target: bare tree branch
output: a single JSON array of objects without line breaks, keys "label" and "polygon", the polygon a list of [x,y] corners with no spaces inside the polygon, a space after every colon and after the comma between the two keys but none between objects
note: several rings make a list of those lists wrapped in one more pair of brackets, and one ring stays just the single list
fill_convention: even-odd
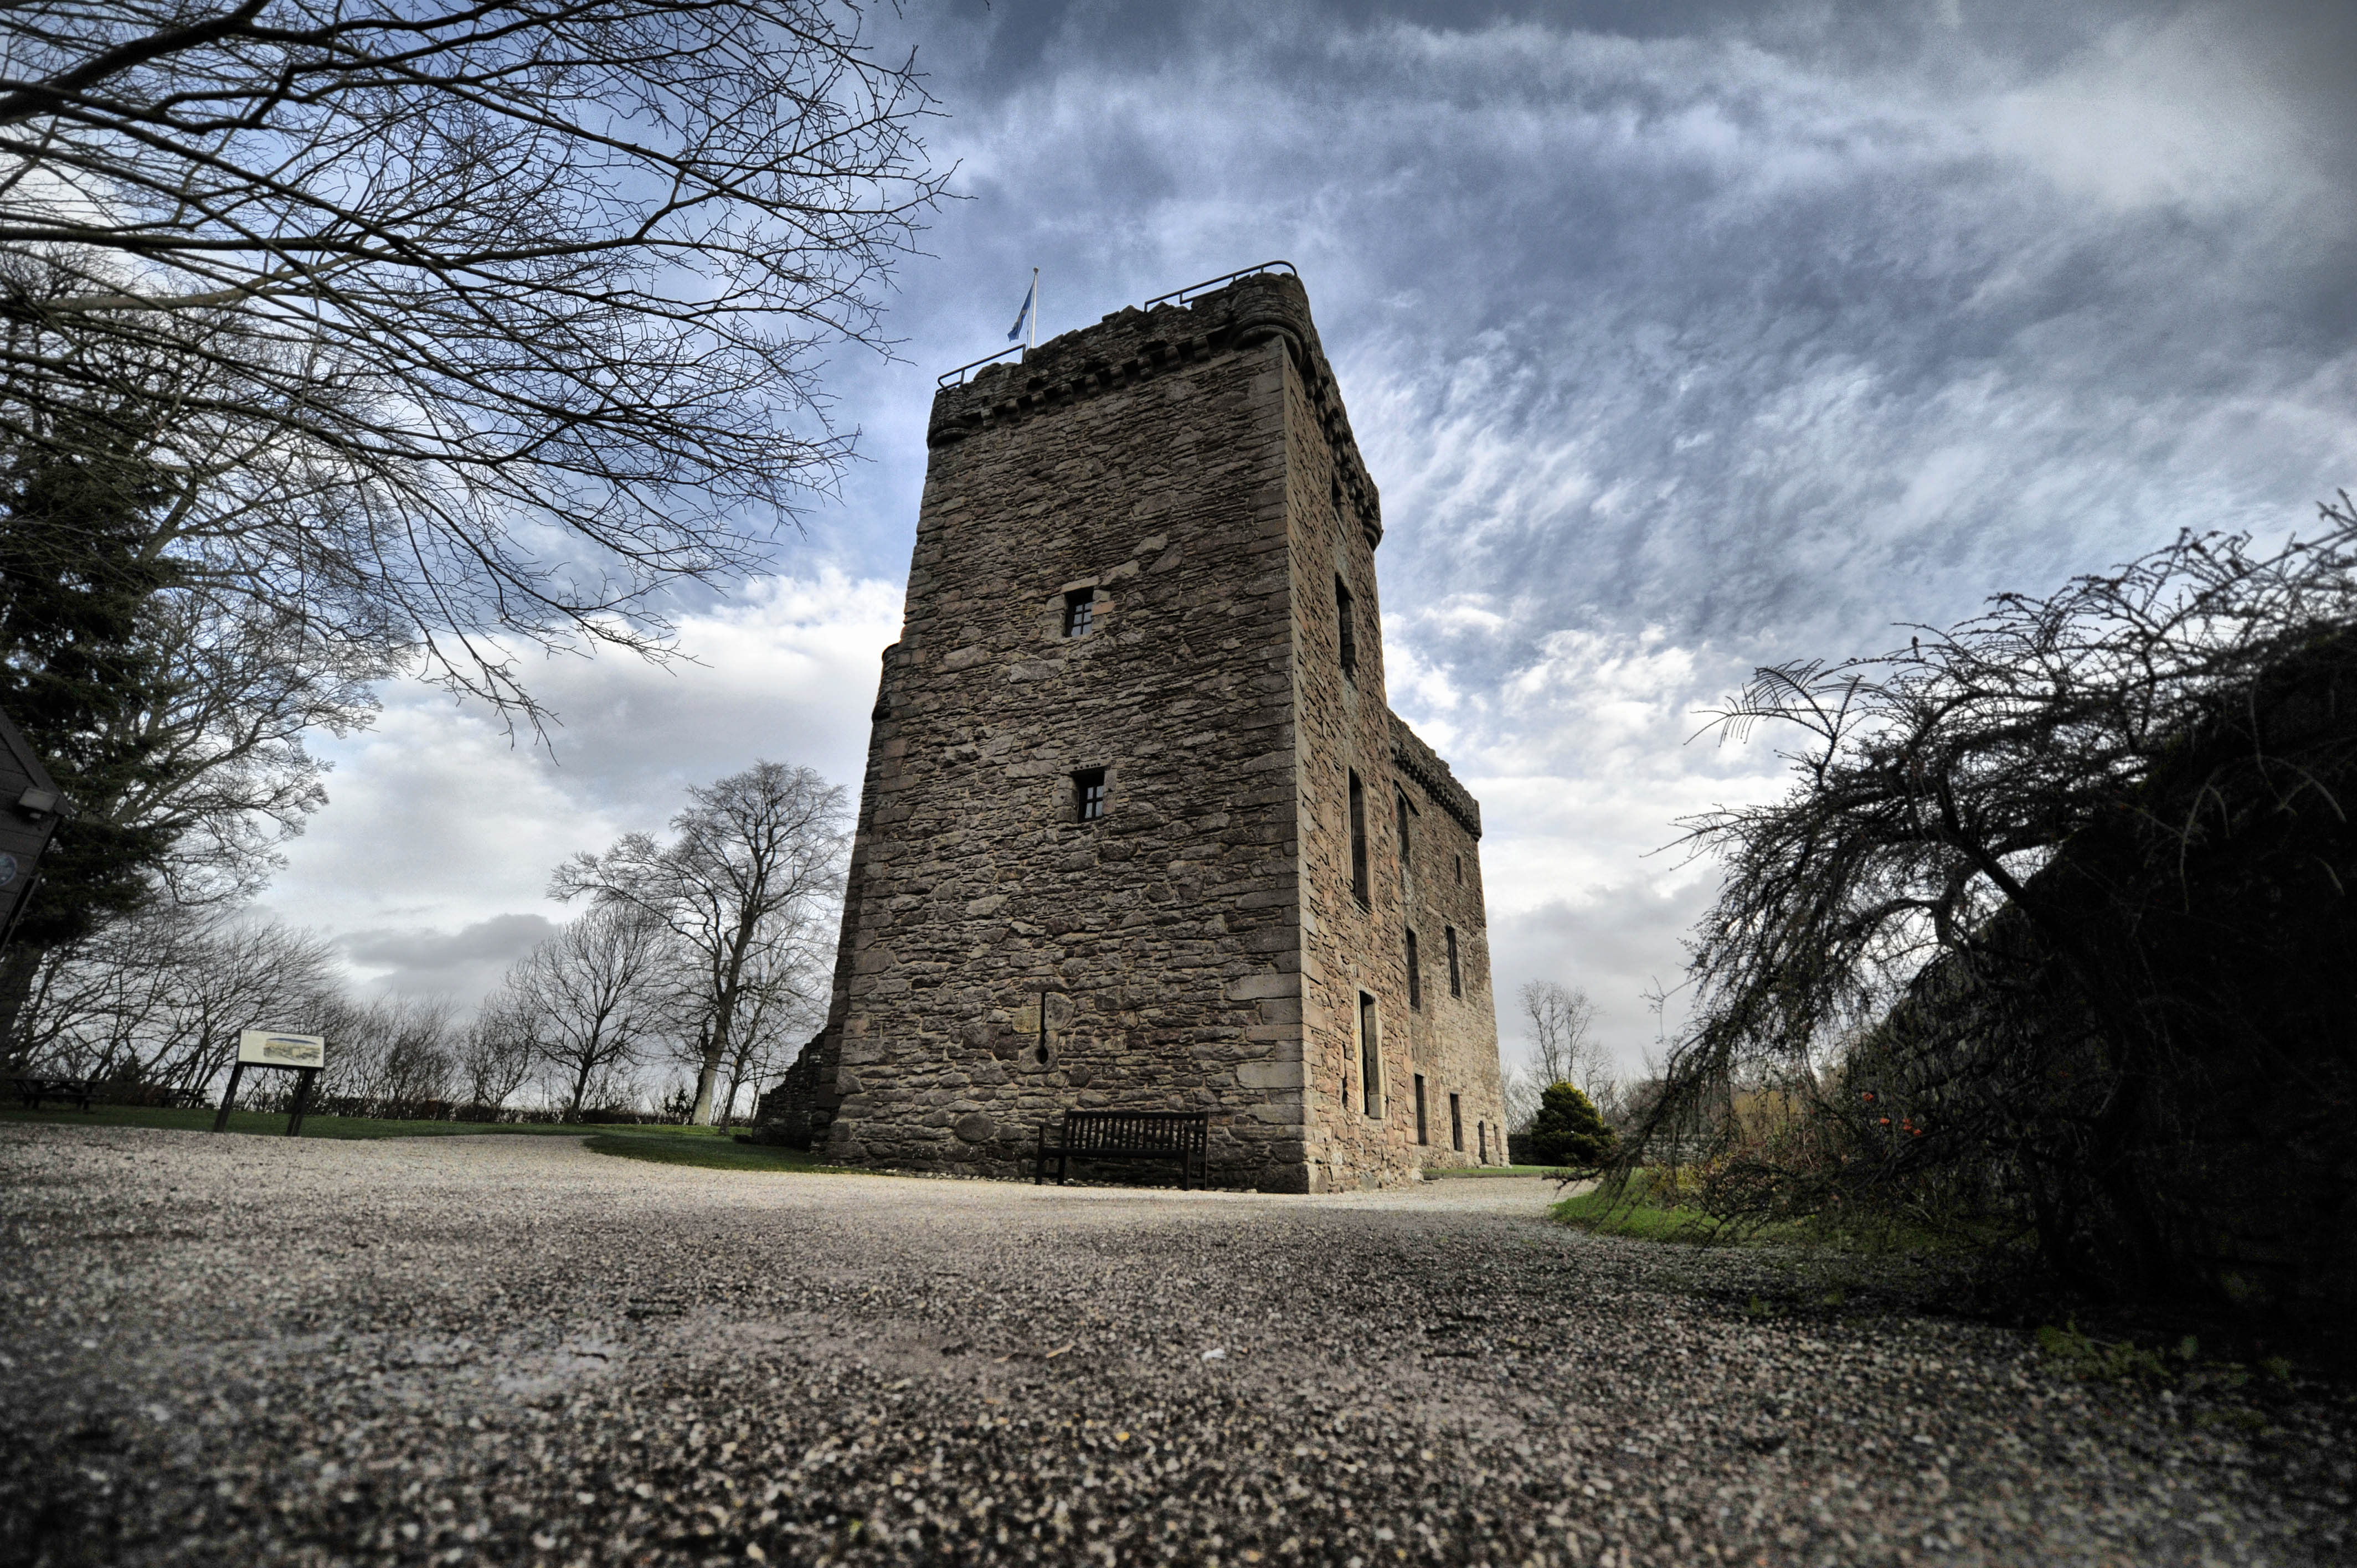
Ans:
[{"label": "bare tree branch", "polygon": [[[2092,1232],[2061,1210],[2077,1203],[2148,1273],[2169,1249],[2156,1148],[2191,1170],[2201,1112],[2184,1084],[2234,1085],[2226,1041],[2251,1036],[2256,1017],[2302,993],[2297,977],[2258,982],[2309,940],[2331,944],[2346,918],[2347,799],[2357,747],[2341,690],[2357,619],[2357,512],[2346,496],[2324,507],[2317,537],[2258,555],[2244,536],[2194,536],[2040,600],[2008,594],[1958,628],[1914,628],[1908,647],[1877,658],[1763,670],[1717,717],[1731,737],[1769,723],[1798,733],[1792,791],[1777,803],[1715,811],[1687,822],[1686,847],[1723,864],[1723,889],[1690,942],[1696,1009],[1626,1160],[1643,1161],[1706,1133],[1730,1208],[1874,1201],[1935,1173],[2005,1171],[2050,1237]],[[2286,1014],[2249,1047],[2308,1080],[2309,1100],[2280,1133],[2345,1099],[2345,1077],[2321,1064],[2302,1017]]]},{"label": "bare tree branch", "polygon": [[368,606],[396,619],[431,673],[455,689],[533,715],[511,647],[605,642],[658,655],[669,646],[664,592],[682,579],[722,585],[762,561],[770,531],[830,486],[850,440],[830,424],[818,373],[831,344],[886,349],[877,315],[891,267],[943,188],[916,134],[931,107],[912,61],[879,59],[862,40],[860,7],[833,0],[249,1],[214,12],[175,0],[0,8],[0,441],[61,440],[59,410],[103,407],[175,366],[172,459],[211,478],[183,521],[179,545],[281,609]]}]

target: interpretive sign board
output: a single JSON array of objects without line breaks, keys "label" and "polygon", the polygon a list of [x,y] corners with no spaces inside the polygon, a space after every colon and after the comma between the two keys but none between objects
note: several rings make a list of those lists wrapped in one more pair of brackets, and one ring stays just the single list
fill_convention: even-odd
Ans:
[{"label": "interpretive sign board", "polygon": [[240,1032],[237,1053],[212,1131],[226,1132],[242,1075],[249,1066],[296,1071],[299,1075],[286,1131],[289,1135],[299,1135],[314,1081],[325,1064],[327,1043],[324,1036],[282,1030],[251,1029]]},{"label": "interpretive sign board", "polygon": [[327,1043],[323,1036],[264,1030],[247,1030],[241,1033],[236,1060],[242,1064],[290,1068],[323,1068]]}]

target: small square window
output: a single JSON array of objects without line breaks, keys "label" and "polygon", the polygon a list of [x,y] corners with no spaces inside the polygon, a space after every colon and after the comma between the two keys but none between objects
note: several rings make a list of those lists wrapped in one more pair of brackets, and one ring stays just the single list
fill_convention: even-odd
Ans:
[{"label": "small square window", "polygon": [[1100,768],[1076,772],[1071,776],[1076,820],[1085,822],[1101,820],[1104,816],[1106,804],[1106,771]]},{"label": "small square window", "polygon": [[1068,638],[1084,637],[1092,630],[1094,598],[1094,589],[1082,589],[1066,594],[1063,622],[1063,635]]}]

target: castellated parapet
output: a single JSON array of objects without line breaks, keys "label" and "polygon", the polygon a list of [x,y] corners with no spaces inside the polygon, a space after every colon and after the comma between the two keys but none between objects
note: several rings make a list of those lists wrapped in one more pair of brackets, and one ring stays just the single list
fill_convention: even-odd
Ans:
[{"label": "castellated parapet", "polygon": [[901,639],[884,654],[828,1023],[796,1070],[815,1141],[834,1162],[997,1175],[1027,1174],[1038,1128],[1070,1108],[1208,1112],[1212,1183],[1297,1193],[1394,1182],[1436,1165],[1503,1160],[1499,1061],[1479,857],[1480,808],[1441,759],[1387,709],[1374,558],[1382,515],[1297,278],[1264,272],[1182,305],[1125,310],[938,392]]}]

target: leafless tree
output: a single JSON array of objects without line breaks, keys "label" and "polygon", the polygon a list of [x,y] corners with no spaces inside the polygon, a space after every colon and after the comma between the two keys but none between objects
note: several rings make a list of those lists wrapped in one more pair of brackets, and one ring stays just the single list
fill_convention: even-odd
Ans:
[{"label": "leafless tree", "polygon": [[783,1069],[823,1019],[828,975],[808,944],[770,947],[751,964],[722,1065],[725,1086],[718,1099],[717,1124],[726,1125],[737,1116],[742,1095]]},{"label": "leafless tree", "polygon": [[[145,763],[126,789],[109,799],[77,790],[74,802],[84,817],[160,832],[168,845],[150,871],[156,904],[233,910],[257,892],[282,862],[279,847],[325,800],[322,766],[303,744],[306,731],[345,734],[371,718],[376,702],[366,680],[379,671],[310,660],[300,629],[190,624],[200,606],[168,598],[150,605],[158,672],[148,701],[124,714],[119,743],[140,753]],[[240,957],[230,972],[239,972],[252,945],[304,940],[260,934],[266,928],[178,918],[160,908],[136,917],[121,933],[60,953],[63,967],[38,980],[50,957],[44,943],[21,939],[0,955],[0,1040],[47,1030],[40,991],[69,973],[157,974],[142,958],[199,931],[209,947],[219,947],[229,929],[245,933],[229,945]]]},{"label": "leafless tree", "polygon": [[447,999],[377,996],[363,1003],[339,994],[326,1004],[315,1031],[328,1038],[328,1061],[318,1088],[322,1094],[349,1101],[354,1113],[400,1118],[449,1104],[458,1066],[459,1038],[453,1004]]},{"label": "leafless tree", "polygon": [[252,897],[283,862],[277,849],[325,801],[324,768],[306,748],[306,736],[347,734],[371,722],[378,704],[371,685],[392,672],[388,657],[318,639],[297,622],[235,617],[194,596],[172,594],[150,603],[148,642],[162,670],[154,699],[131,716],[131,739],[152,761],[150,778],[118,800],[77,802],[123,822],[160,827],[173,843],[160,867],[166,895],[179,903],[232,904]]},{"label": "leafless tree", "polygon": [[520,1003],[515,992],[503,990],[487,999],[466,1031],[457,1050],[457,1068],[468,1104],[492,1111],[502,1109],[530,1078],[544,1053],[541,1020]]},{"label": "leafless tree", "polygon": [[623,905],[597,905],[538,946],[511,971],[494,1006],[526,1013],[538,1021],[542,1065],[553,1070],[567,1120],[576,1120],[592,1092],[635,1066],[661,1030],[665,929],[640,911]]},{"label": "leafless tree", "polygon": [[812,995],[823,970],[829,916],[840,896],[847,840],[844,792],[810,769],[764,761],[709,786],[693,789],[690,807],[672,822],[676,837],[666,845],[643,833],[625,836],[601,857],[584,853],[556,870],[550,893],[560,900],[587,896],[599,905],[638,910],[670,931],[681,961],[675,1005],[693,1024],[702,1047],[694,1121],[711,1122],[724,1065],[745,1058],[739,1033],[748,997],[765,987],[781,1001]]},{"label": "leafless tree", "polygon": [[[154,461],[158,444],[179,437],[167,401],[129,399],[44,430],[68,443],[103,437],[105,462],[11,440],[0,398],[0,544],[8,570],[0,573],[1,650],[14,691],[37,693],[61,677],[50,656],[63,651],[62,684],[16,714],[49,743],[51,763],[79,810],[57,846],[76,871],[52,878],[35,917],[0,963],[0,1038],[14,1033],[44,949],[87,935],[93,920],[119,915],[125,887],[183,903],[233,904],[254,894],[279,862],[277,848],[323,800],[322,767],[305,747],[307,733],[346,733],[373,718],[373,683],[396,671],[406,653],[398,629],[370,606],[341,615],[324,590],[299,606],[227,589],[203,551],[188,551],[179,525],[192,499],[186,472]],[[112,650],[102,696],[62,711],[54,693],[86,680],[92,639]],[[76,585],[88,619],[71,633],[56,620],[65,596],[43,584]]]},{"label": "leafless tree", "polygon": [[[1723,862],[1726,881],[1691,945],[1697,1004],[1633,1148],[1705,1130],[1743,1147],[1729,1205],[1864,1203],[1975,1171],[2022,1196],[2051,1255],[2082,1246],[2130,1255],[2118,1270],[2147,1280],[2170,1273],[2171,1238],[2204,1232],[2171,1184],[2217,1187],[2237,1161],[2212,1161],[2234,1116],[2243,1169],[2295,1143],[2348,1159],[2346,1035],[2315,1034],[2305,943],[2337,943],[2348,919],[2348,820],[2357,752],[2349,693],[2357,672],[2357,511],[2345,497],[2323,509],[2319,536],[2263,554],[2244,536],[2193,536],[2041,599],[2002,595],[1981,616],[1878,658],[1764,668],[1718,717],[1731,736],[1769,723],[1798,735],[1792,791],[1781,802],[1717,811],[1689,822],[1689,845]],[[2226,1112],[2258,1081],[2302,1086]]]},{"label": "leafless tree", "polygon": [[1544,1088],[1532,1069],[1514,1063],[1502,1068],[1501,1082],[1506,1122],[1509,1131],[1526,1133],[1534,1123],[1543,1097]]},{"label": "leafless tree", "polygon": [[1597,1009],[1583,989],[1552,982],[1526,982],[1517,993],[1529,1031],[1538,1093],[1557,1081],[1574,1082],[1593,1101],[1611,1082],[1610,1059],[1593,1033]]},{"label": "leafless tree", "polygon": [[303,1027],[316,1019],[334,992],[334,954],[322,939],[242,913],[211,911],[160,903],[106,927],[85,942],[45,953],[36,972],[27,1029],[18,1036],[25,1069],[111,1080],[124,1090],[141,1086],[200,1092],[215,1083],[233,1057],[238,1033],[249,1027]]},{"label": "leafless tree", "polygon": [[829,344],[882,346],[877,312],[890,266],[942,188],[915,134],[930,105],[912,62],[881,59],[862,41],[860,8],[827,0],[246,1],[200,12],[171,0],[0,7],[0,440],[59,441],[74,415],[167,407],[157,455],[188,476],[172,539],[200,580],[291,617],[387,616],[451,686],[528,712],[512,643],[594,640],[656,652],[667,644],[662,592],[683,577],[722,582],[760,556],[765,526],[831,483],[848,440],[827,424],[817,374]]}]

